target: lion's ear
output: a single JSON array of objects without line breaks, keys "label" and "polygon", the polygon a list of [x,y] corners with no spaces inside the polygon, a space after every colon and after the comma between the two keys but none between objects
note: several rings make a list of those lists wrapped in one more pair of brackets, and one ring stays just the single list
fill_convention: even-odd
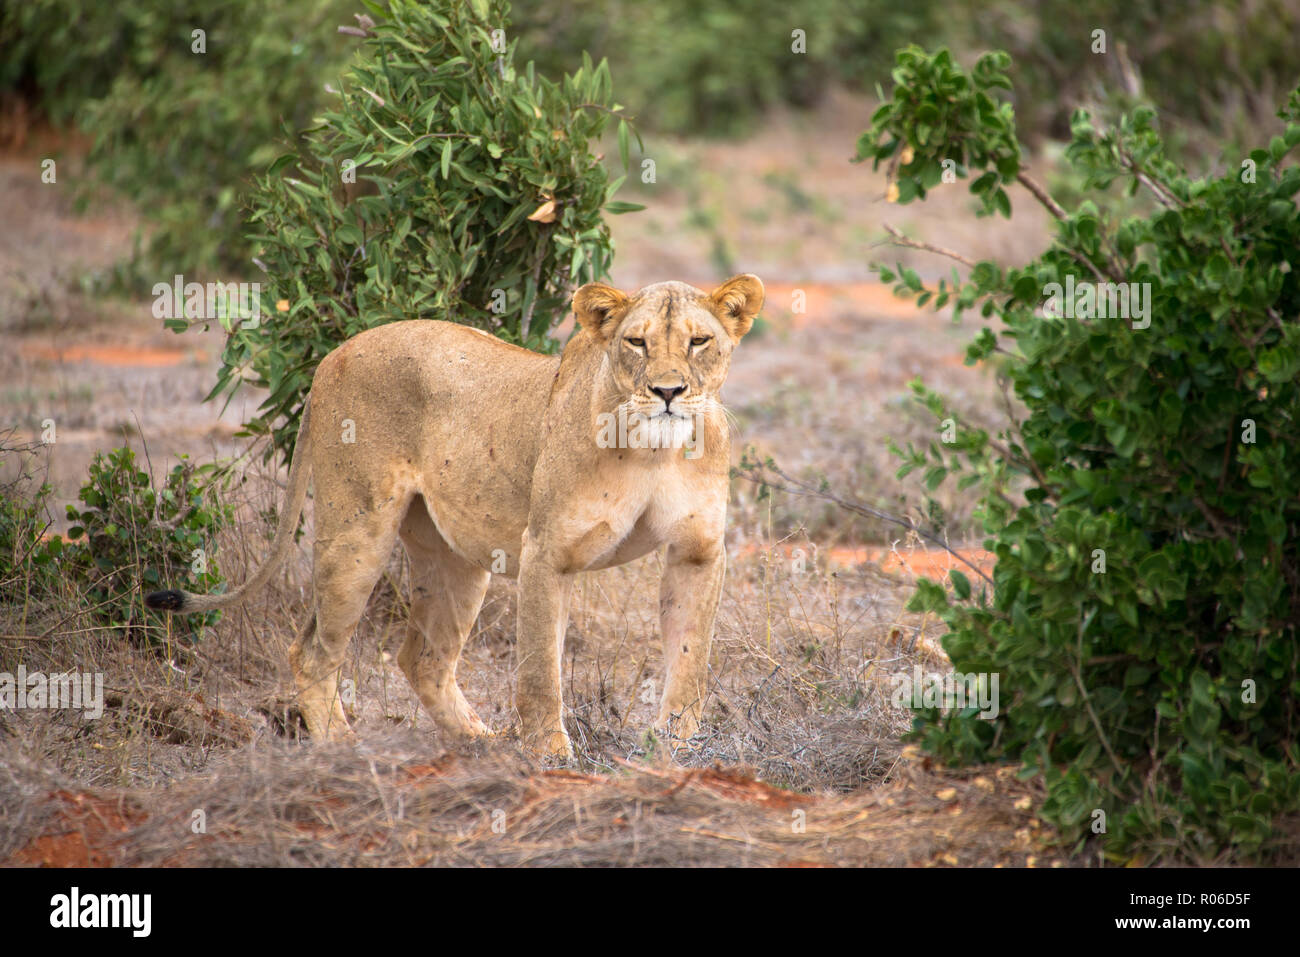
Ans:
[{"label": "lion's ear", "polygon": [[709,299],[713,304],[715,313],[734,342],[738,342],[750,329],[764,302],[764,288],[760,279],[752,274],[742,274],[729,279],[711,293]]},{"label": "lion's ear", "polygon": [[579,288],[573,297],[573,310],[578,323],[598,339],[606,339],[611,332],[620,311],[628,304],[628,295],[605,284],[593,282]]}]

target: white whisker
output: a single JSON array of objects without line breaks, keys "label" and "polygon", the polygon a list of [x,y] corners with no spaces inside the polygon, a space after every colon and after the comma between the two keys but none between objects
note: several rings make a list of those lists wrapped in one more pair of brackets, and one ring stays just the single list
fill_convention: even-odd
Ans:
[{"label": "white whisker", "polygon": [[709,409],[719,411],[727,424],[730,437],[734,438],[740,435],[741,429],[739,421],[735,414],[716,398],[711,396],[706,399]]}]

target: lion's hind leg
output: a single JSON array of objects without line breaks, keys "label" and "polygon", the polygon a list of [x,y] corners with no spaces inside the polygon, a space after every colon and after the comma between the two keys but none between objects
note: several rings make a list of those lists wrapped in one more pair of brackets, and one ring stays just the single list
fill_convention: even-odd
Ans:
[{"label": "lion's hind leg", "polygon": [[363,614],[369,598],[388,561],[397,535],[397,515],[380,512],[364,523],[346,522],[336,529],[332,521],[321,521],[314,546],[314,614],[290,649],[290,660],[299,694],[299,706],[312,737],[328,739],[346,736],[350,731],[338,694],[340,673],[350,641]]},{"label": "lion's hind leg", "polygon": [[412,501],[399,532],[411,563],[411,616],[406,640],[398,654],[398,663],[441,734],[456,740],[487,735],[488,728],[465,699],[456,679],[460,655],[481,607],[490,577],[489,572],[455,555],[435,527],[420,495]]}]

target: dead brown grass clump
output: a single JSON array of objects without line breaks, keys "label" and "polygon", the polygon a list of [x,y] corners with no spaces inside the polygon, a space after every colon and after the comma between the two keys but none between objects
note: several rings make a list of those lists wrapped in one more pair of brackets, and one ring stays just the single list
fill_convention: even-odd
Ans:
[{"label": "dead brown grass clump", "polygon": [[0,762],[0,859],[9,864],[92,862],[131,866],[495,866],[542,865],[597,866],[1045,865],[1060,863],[1044,846],[1042,831],[1028,809],[1035,792],[1004,769],[961,774],[911,767],[890,787],[835,797],[811,797],[774,788],[741,769],[707,769],[621,764],[614,775],[590,775],[567,770],[542,771],[506,742],[429,759],[421,737],[397,730],[357,748],[269,743],[224,754],[207,772],[164,790],[71,793],[55,774],[27,763]]}]

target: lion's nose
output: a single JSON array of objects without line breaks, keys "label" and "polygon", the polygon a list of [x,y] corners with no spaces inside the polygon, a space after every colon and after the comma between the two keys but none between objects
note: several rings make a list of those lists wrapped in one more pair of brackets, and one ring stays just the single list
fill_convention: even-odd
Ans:
[{"label": "lion's nose", "polygon": [[664,400],[666,410],[670,407],[672,400],[679,395],[686,391],[686,386],[684,385],[666,386],[652,386],[649,390]]}]

